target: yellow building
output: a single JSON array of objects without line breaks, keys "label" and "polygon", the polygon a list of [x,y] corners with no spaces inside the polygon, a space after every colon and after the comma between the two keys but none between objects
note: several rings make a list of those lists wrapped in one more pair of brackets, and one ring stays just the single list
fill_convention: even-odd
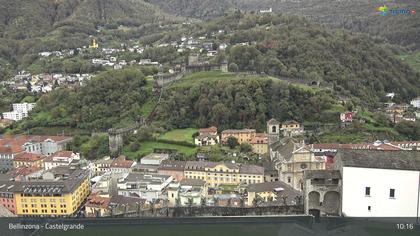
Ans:
[{"label": "yellow building", "polygon": [[264,182],[264,168],[259,166],[253,165],[240,164],[226,163],[204,162],[194,161],[187,161],[185,166],[184,173],[186,179],[200,179],[205,181],[211,187],[216,187],[220,185],[237,185],[241,183],[243,184],[260,183]]},{"label": "yellow building", "polygon": [[226,130],[222,131],[221,135],[221,139],[223,144],[226,144],[228,138],[231,137],[235,137],[238,141],[239,144],[244,143],[249,143],[256,135],[256,130],[254,129],[245,129],[237,130],[229,129],[231,130]]},{"label": "yellow building", "polygon": [[267,134],[263,133],[257,133],[255,137],[250,141],[250,144],[252,147],[253,152],[259,154],[263,155],[268,153],[268,138]]},{"label": "yellow building", "polygon": [[[19,183],[19,187],[15,189],[16,210],[17,216],[36,216],[40,217],[47,216],[71,216],[77,211],[90,192],[90,185],[87,171],[79,169],[69,169],[69,173],[49,173],[40,180],[25,181]],[[54,177],[51,179],[47,177],[50,174]]]},{"label": "yellow building", "polygon": [[33,167],[44,168],[44,157],[38,154],[24,152],[19,154],[18,154],[14,157],[13,161],[13,165],[15,169],[16,168],[24,166],[29,167]]},{"label": "yellow building", "polygon": [[299,122],[292,120],[290,121],[286,121],[282,123],[281,128],[282,133],[283,131],[283,136],[288,137],[292,137],[298,135],[300,135],[304,133],[304,128]]}]

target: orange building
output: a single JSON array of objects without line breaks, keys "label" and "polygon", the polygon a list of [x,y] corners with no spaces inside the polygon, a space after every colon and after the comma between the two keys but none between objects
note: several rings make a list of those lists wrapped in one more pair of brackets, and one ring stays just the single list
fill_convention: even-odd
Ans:
[{"label": "orange building", "polygon": [[228,129],[230,130],[226,130],[222,131],[221,135],[222,143],[225,144],[226,144],[228,138],[231,137],[235,137],[238,141],[239,144],[244,143],[250,143],[252,139],[256,136],[256,130],[254,129],[244,129],[238,130]]}]

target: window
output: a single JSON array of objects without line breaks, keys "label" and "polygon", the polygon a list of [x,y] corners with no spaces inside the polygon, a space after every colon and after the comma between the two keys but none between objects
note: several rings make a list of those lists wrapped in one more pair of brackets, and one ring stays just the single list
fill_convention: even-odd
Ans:
[{"label": "window", "polygon": [[370,192],[371,188],[370,187],[366,187],[365,190],[365,194],[366,196],[370,196]]},{"label": "window", "polygon": [[371,206],[368,206],[368,211],[371,211]]},{"label": "window", "polygon": [[391,198],[395,198],[395,189],[390,189],[389,196]]},{"label": "window", "polygon": [[288,177],[287,180],[288,183],[291,183],[291,177]]}]

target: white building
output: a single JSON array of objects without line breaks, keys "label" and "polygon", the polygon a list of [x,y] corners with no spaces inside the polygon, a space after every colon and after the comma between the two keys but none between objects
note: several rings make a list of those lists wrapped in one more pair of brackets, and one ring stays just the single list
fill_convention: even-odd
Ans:
[{"label": "white building", "polygon": [[342,150],[337,155],[337,166],[341,172],[342,176],[341,211],[343,216],[354,217],[416,217],[419,210],[420,160],[420,152],[416,151],[400,151],[356,150]]},{"label": "white building", "polygon": [[77,164],[76,163],[80,160],[80,154],[78,153],[74,153],[71,151],[58,151],[48,157],[44,159],[44,166],[45,170],[48,170],[58,166],[69,166],[73,163]]},{"label": "white building", "polygon": [[129,197],[137,197],[145,199],[148,201],[152,201],[163,197],[164,191],[169,184],[173,181],[173,177],[169,175],[163,175],[132,173],[127,174],[123,174],[125,176],[118,180],[117,187],[118,191],[118,195]]},{"label": "white building", "polygon": [[217,127],[212,126],[212,127],[200,129],[199,131],[199,135],[194,138],[195,145],[200,146],[211,146],[220,143],[219,135],[218,135],[217,131]]},{"label": "white building", "polygon": [[160,165],[163,160],[165,160],[169,159],[169,154],[162,154],[156,153],[152,153],[148,155],[141,158],[140,163],[144,165]]},{"label": "white building", "polygon": [[35,107],[35,103],[14,103],[13,106],[13,111],[9,112],[4,112],[3,114],[3,118],[6,119],[17,121],[21,120],[26,117],[28,117],[28,113]]},{"label": "white building", "polygon": [[413,107],[420,108],[420,97],[418,97],[412,100],[411,101],[410,103]]},{"label": "white building", "polygon": [[34,108],[36,104],[34,103],[15,103],[11,106],[13,106],[13,110],[15,111],[26,112],[26,113],[30,111]]}]

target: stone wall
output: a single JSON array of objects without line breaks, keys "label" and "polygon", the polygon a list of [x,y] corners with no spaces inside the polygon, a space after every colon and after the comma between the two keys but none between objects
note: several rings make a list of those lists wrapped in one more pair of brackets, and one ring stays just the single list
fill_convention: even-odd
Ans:
[{"label": "stone wall", "polygon": [[208,206],[184,207],[165,208],[157,209],[141,210],[139,214],[137,211],[128,212],[125,214],[121,214],[118,216],[131,217],[184,217],[207,216],[249,216],[272,215],[300,215],[304,213],[303,205],[294,205],[290,206],[268,206],[251,208]]}]

